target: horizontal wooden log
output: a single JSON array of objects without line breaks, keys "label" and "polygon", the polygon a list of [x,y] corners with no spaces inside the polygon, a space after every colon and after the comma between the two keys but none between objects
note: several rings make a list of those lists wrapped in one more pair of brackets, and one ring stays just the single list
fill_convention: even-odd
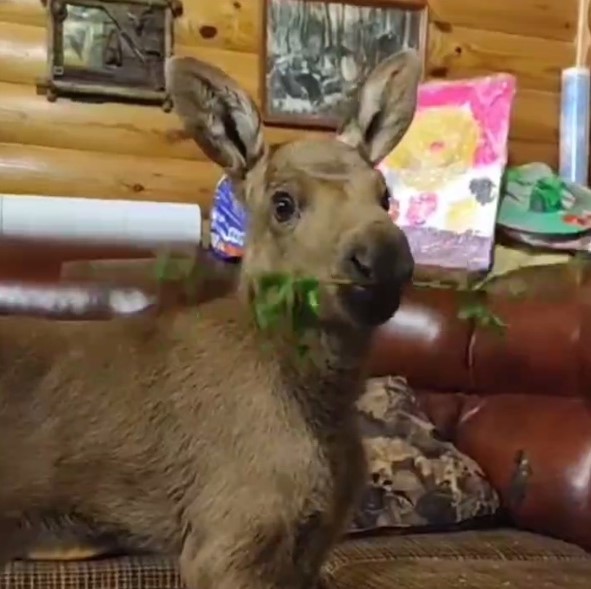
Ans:
[{"label": "horizontal wooden log", "polygon": [[[215,185],[221,175],[219,168],[212,163],[161,158],[148,158],[13,144],[1,143],[0,148],[0,190],[5,193],[128,199],[187,202],[196,202],[208,211]],[[549,145],[511,141],[509,151],[512,163],[523,163],[534,160],[541,160],[555,165],[556,152]]]},{"label": "horizontal wooden log", "polygon": [[[234,0],[218,0],[214,2],[204,2],[200,0],[190,0],[183,2],[184,8],[184,16],[176,21],[176,33],[178,42],[185,45],[213,46],[235,51],[260,54],[263,43],[263,32],[262,28],[264,4],[268,0],[243,0],[238,2]],[[380,0],[383,5],[391,4],[396,7],[406,6],[415,7],[425,4],[427,0]]]},{"label": "horizontal wooden log", "polygon": [[446,25],[458,26],[549,39],[571,41],[575,39],[578,9],[578,0],[429,0],[430,20]]},{"label": "horizontal wooden log", "polygon": [[[432,77],[459,78],[485,74],[494,71],[506,71],[517,76],[521,89],[535,89],[557,92],[560,85],[560,70],[571,65],[574,58],[574,45],[570,43],[453,26],[448,28],[434,22],[429,29],[429,54],[427,71]],[[31,84],[38,78],[46,74],[46,33],[42,27],[8,23],[0,21],[0,80],[5,82]],[[260,97],[260,57],[255,53],[230,51],[217,47],[200,47],[178,44],[176,51],[178,55],[191,55],[217,65],[233,76],[251,92],[258,101]]]},{"label": "horizontal wooden log", "polygon": [[[145,158],[123,155],[116,155],[11,144],[0,144],[0,167],[2,174],[0,181],[0,190],[5,193],[87,197],[94,198],[139,199],[145,200],[189,202],[199,203],[207,212],[210,205],[214,187],[222,172],[213,163],[159,158]],[[517,163],[540,159],[548,160],[553,152],[528,144],[511,144],[510,151],[512,162]]]},{"label": "horizontal wooden log", "polygon": [[3,22],[44,26],[46,21],[46,12],[40,0],[0,0],[0,21]]},{"label": "horizontal wooden log", "polygon": [[[48,102],[44,96],[36,95],[33,88],[23,85],[0,83],[0,143],[12,143],[118,154],[127,154],[147,157],[207,160],[205,156],[193,141],[179,135],[180,121],[174,113],[165,113],[160,107],[117,104],[89,104],[60,99],[53,103]],[[274,143],[286,141],[302,135],[303,131],[277,128],[271,128],[265,133],[269,142]],[[327,133],[317,132],[309,134],[322,137]]]},{"label": "horizontal wooden log", "polygon": [[[166,113],[157,107],[114,104],[87,104],[61,99],[54,103],[48,102],[45,97],[36,95],[31,87],[20,85],[0,83],[0,143],[19,143],[69,149],[169,158],[206,159],[193,141],[175,135],[181,124],[174,113]],[[559,98],[556,94],[534,91],[520,91],[517,97],[512,114],[511,139],[549,144],[557,142]],[[292,129],[268,128],[266,134],[271,143],[286,141],[303,135],[303,131]],[[325,133],[311,133],[318,137]]]},{"label": "horizontal wooden log", "polygon": [[177,43],[185,45],[206,46],[222,48],[228,50],[258,54],[262,39],[262,8],[264,0],[218,0],[206,2],[199,0],[189,0],[183,2],[183,15],[175,21],[175,31]]},{"label": "horizontal wooden log", "polygon": [[515,75],[518,80],[519,88],[559,92],[561,72],[563,68],[570,67],[574,61],[575,47],[569,42],[537,38],[456,26],[444,26],[438,23],[431,23],[428,36],[429,54],[427,70],[429,76],[440,78],[455,79],[485,75],[495,71],[503,71]]},{"label": "horizontal wooden log", "polygon": [[[534,37],[571,41],[575,38],[578,0],[429,0],[430,19],[447,24]],[[265,0],[217,0],[211,3],[200,0],[184,0],[184,15],[176,21],[177,40],[182,44],[215,46],[229,50],[257,53],[261,43],[262,12]],[[41,25],[45,24],[45,12],[40,0],[1,0],[0,5],[0,21],[24,24]]]},{"label": "horizontal wooden log", "polygon": [[512,111],[510,131],[510,138],[523,141],[545,143],[558,143],[558,131],[560,111],[560,95],[556,93],[529,90],[517,91]]},{"label": "horizontal wooden log", "polygon": [[36,95],[33,88],[23,85],[0,83],[0,143],[16,143],[78,150],[137,155],[141,156],[190,159],[205,159],[194,142],[187,140],[175,141],[172,135],[173,130],[180,127],[180,122],[174,113],[165,113],[161,108],[152,106],[136,106],[121,104],[87,104],[59,98],[55,103],[48,102],[45,96]]},{"label": "horizontal wooden log", "polygon": [[[0,81],[14,83],[35,84],[38,78],[46,76],[47,72],[46,32],[44,27],[9,23],[0,21]],[[174,50],[177,55],[189,55],[214,64],[226,71],[241,83],[258,101],[259,79],[258,75],[259,67],[259,57],[253,53],[238,53],[214,47],[205,47],[185,46],[179,43]]]},{"label": "horizontal wooden log", "polygon": [[[256,53],[260,44],[262,20],[262,0],[217,0],[213,2],[204,2],[200,0],[185,0],[183,15],[175,20],[176,43],[197,46],[215,47],[243,52]],[[40,0],[0,0],[0,22],[40,26],[45,26],[46,20],[45,10]]]},{"label": "horizontal wooden log", "polygon": [[[34,84],[39,77],[46,75],[46,61],[47,57],[46,44],[46,32],[43,27],[12,23],[0,20],[0,81],[15,83]],[[2,0],[0,0],[0,8],[2,5]]]},{"label": "horizontal wooden log", "polygon": [[550,143],[537,143],[515,140],[510,140],[508,148],[508,165],[520,165],[533,162],[542,162],[547,164],[551,167],[556,170],[558,163],[558,145]]},{"label": "horizontal wooden log", "polygon": [[[51,106],[40,102],[33,104],[33,88],[29,88],[23,96],[25,102],[20,106],[16,103],[20,98],[12,91],[8,91],[3,101],[3,111],[0,118],[10,119],[19,126],[23,116],[34,126],[37,115],[41,117],[41,126],[51,120],[60,125],[65,135],[51,140],[63,142],[53,146],[111,151],[99,145],[85,147],[69,142],[72,134],[65,131],[64,117],[69,116],[64,109],[71,113],[71,125],[73,129],[80,124],[91,125],[83,131],[88,133],[88,140],[93,144],[95,132],[112,133],[112,126],[118,127],[123,135],[121,153],[154,154],[156,149],[163,149],[162,157],[193,157],[194,148],[188,144],[184,146],[172,146],[163,134],[172,126],[177,126],[173,118],[152,108],[142,108],[134,106],[120,107],[112,104],[78,106],[68,101],[61,100]],[[44,31],[39,27],[20,25],[8,25],[0,23],[0,38],[4,39],[0,46],[0,81],[32,85],[38,77],[45,73],[45,50]],[[519,91],[515,106],[511,132],[513,138],[522,140],[548,142],[556,141],[558,120],[558,94],[525,89]],[[257,101],[260,96],[258,71],[259,61],[256,55],[239,53],[213,48],[199,48],[180,46],[178,50],[179,54],[193,55],[217,65],[236,78]],[[0,141],[15,141],[14,128],[5,130],[0,119],[0,132],[7,138]],[[433,41],[436,47],[448,43],[440,38]],[[521,71],[516,71],[517,76],[526,75],[527,62]],[[27,109],[36,107],[35,114],[28,115]],[[502,67],[501,59],[491,64]],[[115,147],[120,144],[112,144],[113,136],[106,141]],[[33,127],[23,133],[33,134]],[[460,72],[452,72],[451,77],[462,72],[459,64]],[[549,85],[551,77],[549,73],[546,80]],[[445,63],[445,57],[440,57],[441,63]],[[155,135],[161,138],[154,140]]]},{"label": "horizontal wooden log", "polygon": [[218,167],[209,162],[162,158],[149,158],[23,145],[1,143],[0,148],[0,191],[5,193],[74,196],[93,198],[134,199],[153,201],[188,202],[197,203],[207,210],[210,204],[214,188],[222,173]]}]

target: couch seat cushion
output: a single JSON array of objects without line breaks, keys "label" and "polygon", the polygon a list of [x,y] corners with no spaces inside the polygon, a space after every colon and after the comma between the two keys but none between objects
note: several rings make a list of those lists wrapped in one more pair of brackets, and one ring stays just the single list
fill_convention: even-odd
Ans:
[{"label": "couch seat cushion", "polygon": [[576,546],[534,534],[512,530],[492,530],[488,531],[472,531],[438,534],[421,534],[349,540],[338,548],[326,569],[327,585],[332,589],[423,589],[429,587],[440,589],[576,589],[589,588],[591,576],[591,554]]},{"label": "couch seat cushion", "polygon": [[[349,539],[338,546],[326,567],[325,576],[327,589],[423,589],[430,586],[439,589],[566,589],[588,589],[591,576],[591,554],[573,545],[529,533],[505,530],[460,532],[441,534],[422,534]],[[20,589],[28,587],[43,589],[181,589],[182,585],[173,560],[156,557],[101,558],[93,561],[29,562],[19,560],[10,564],[0,574],[0,589]]]}]

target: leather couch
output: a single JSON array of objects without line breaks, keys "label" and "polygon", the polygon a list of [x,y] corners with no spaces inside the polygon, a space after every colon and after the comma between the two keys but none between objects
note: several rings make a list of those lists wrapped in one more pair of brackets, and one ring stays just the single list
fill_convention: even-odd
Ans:
[{"label": "leather couch", "polygon": [[[591,582],[591,278],[585,269],[571,267],[530,269],[491,284],[485,303],[506,325],[502,334],[473,319],[459,318],[463,297],[450,289],[414,288],[407,293],[398,314],[377,334],[372,361],[372,375],[405,374],[441,433],[478,462],[503,499],[504,514],[497,527],[475,530],[371,534],[342,540],[325,571],[328,586],[335,589],[412,589],[419,587],[481,589],[497,588],[530,589],[535,586],[560,589],[589,588]],[[175,589],[181,586],[174,563],[162,558],[143,556],[71,562],[13,562],[0,576],[0,588],[34,586],[48,589]]]}]

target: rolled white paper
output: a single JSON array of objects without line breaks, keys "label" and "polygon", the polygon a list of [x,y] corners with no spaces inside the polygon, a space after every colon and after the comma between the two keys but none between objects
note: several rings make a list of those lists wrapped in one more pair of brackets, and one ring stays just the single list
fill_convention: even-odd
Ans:
[{"label": "rolled white paper", "polygon": [[198,204],[113,200],[4,194],[0,198],[0,238],[56,242],[73,242],[90,245],[105,245],[147,248],[164,247],[174,250],[195,248],[201,242],[201,211]]}]

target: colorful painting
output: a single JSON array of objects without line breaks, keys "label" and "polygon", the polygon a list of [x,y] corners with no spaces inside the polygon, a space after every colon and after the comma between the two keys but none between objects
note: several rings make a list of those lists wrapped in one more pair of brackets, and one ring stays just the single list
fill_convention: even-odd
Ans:
[{"label": "colorful painting", "polygon": [[507,162],[507,142],[511,109],[516,87],[515,78],[507,73],[469,80],[426,83],[420,87],[417,113],[409,130],[401,142],[378,166],[384,175],[392,195],[390,210],[391,218],[407,233],[417,265],[473,271],[487,270],[492,263],[495,223],[499,200],[501,178]]}]

